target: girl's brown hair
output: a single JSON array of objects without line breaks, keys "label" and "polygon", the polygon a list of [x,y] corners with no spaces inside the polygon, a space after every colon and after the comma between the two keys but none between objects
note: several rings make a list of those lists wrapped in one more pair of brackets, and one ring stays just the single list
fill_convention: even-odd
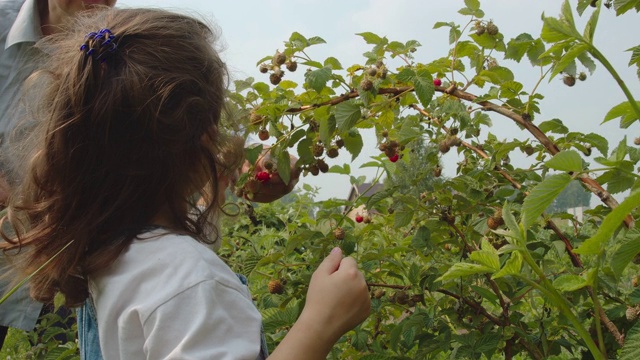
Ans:
[{"label": "girl's brown hair", "polygon": [[[37,44],[48,56],[46,67],[36,76],[46,78],[46,87],[38,99],[37,127],[30,136],[31,150],[21,149],[28,156],[24,178],[10,201],[8,219],[16,233],[12,235],[3,234],[8,243],[5,250],[8,255],[16,253],[23,274],[29,274],[44,265],[30,281],[32,297],[49,302],[57,291],[63,292],[68,306],[80,305],[88,297],[87,276],[108,267],[138,235],[151,225],[161,211],[172,225],[171,230],[205,241],[204,231],[217,207],[217,175],[239,165],[238,143],[222,135],[219,127],[227,83],[226,67],[213,47],[215,33],[204,23],[189,16],[153,9],[101,9],[78,17],[67,29]],[[214,197],[206,210],[194,216],[194,193],[206,183],[211,187],[204,191]],[[86,35],[107,27],[114,36],[105,46],[105,39]]]}]

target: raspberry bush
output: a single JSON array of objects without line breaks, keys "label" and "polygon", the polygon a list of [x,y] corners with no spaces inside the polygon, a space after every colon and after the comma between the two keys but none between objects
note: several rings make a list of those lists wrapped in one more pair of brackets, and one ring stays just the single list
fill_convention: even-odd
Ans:
[{"label": "raspberry bush", "polygon": [[[373,311],[368,320],[342,338],[330,356],[335,359],[518,358],[636,358],[640,353],[638,266],[640,249],[640,232],[635,220],[640,202],[637,169],[640,151],[625,140],[612,145],[601,135],[567,128],[560,119],[545,121],[537,118],[544,100],[536,84],[522,84],[501,61],[505,59],[532,66],[542,82],[557,78],[572,86],[578,81],[588,81],[586,72],[607,71],[622,90],[620,104],[610,110],[603,121],[620,119],[621,132],[640,120],[640,105],[614,68],[593,42],[600,11],[614,11],[620,16],[635,16],[640,9],[639,0],[599,1],[582,0],[561,2],[558,16],[544,15],[541,35],[506,34],[481,11],[479,0],[465,0],[460,13],[469,17],[467,23],[439,22],[433,28],[449,30],[450,48],[434,61],[422,62],[413,55],[420,44],[417,40],[393,41],[372,32],[357,34],[371,47],[360,63],[346,66],[338,58],[312,59],[306,50],[325,41],[293,32],[282,49],[256,63],[265,78],[238,80],[230,102],[236,113],[247,115],[249,132],[270,131],[275,171],[286,181],[290,180],[289,155],[296,155],[304,176],[321,176],[325,172],[343,174],[351,183],[360,185],[367,179],[353,176],[349,164],[328,166],[329,159],[348,157],[353,161],[366,153],[377,153],[362,166],[377,169],[373,182],[400,176],[407,169],[428,169],[432,181],[412,184],[430,184],[415,195],[389,180],[384,190],[347,200],[312,201],[315,189],[307,185],[280,203],[255,206],[241,201],[238,206],[243,215],[231,220],[224,233],[230,241],[222,252],[236,270],[247,275],[264,319],[271,346],[280,341],[300,312],[311,272],[335,244],[359,261],[370,285]],[[561,191],[576,181],[600,200],[601,205],[588,211],[582,221],[568,213],[547,211]],[[521,140],[502,141],[492,134],[492,121],[513,121],[521,131]],[[629,50],[630,67],[640,66],[639,46]],[[363,136],[377,136],[377,149],[364,149]],[[444,153],[455,152],[460,160],[456,165],[442,163]],[[350,209],[366,210],[368,219],[347,217]],[[262,146],[246,150],[249,160],[256,162]],[[520,167],[509,159],[525,156],[532,164]],[[430,149],[418,156],[417,143],[426,142]],[[627,191],[628,195],[620,204],[611,195]],[[445,177],[441,169],[455,165],[454,175]],[[283,288],[273,291],[272,279],[278,279]],[[584,17],[585,27],[577,29],[577,17]],[[304,73],[298,84],[295,71]],[[239,187],[250,179],[240,178]]]}]

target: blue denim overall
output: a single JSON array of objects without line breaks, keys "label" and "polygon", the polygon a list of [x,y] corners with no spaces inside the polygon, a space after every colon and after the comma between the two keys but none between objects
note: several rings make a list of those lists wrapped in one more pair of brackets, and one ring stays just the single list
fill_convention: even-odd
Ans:
[{"label": "blue denim overall", "polygon": [[[83,306],[77,310],[77,315],[78,337],[81,360],[103,360],[100,346],[96,313],[92,298],[89,297]],[[266,360],[269,354],[264,333],[261,329],[261,346],[260,353],[256,360]],[[248,284],[247,279],[244,275],[236,274],[239,279],[244,285]]]}]

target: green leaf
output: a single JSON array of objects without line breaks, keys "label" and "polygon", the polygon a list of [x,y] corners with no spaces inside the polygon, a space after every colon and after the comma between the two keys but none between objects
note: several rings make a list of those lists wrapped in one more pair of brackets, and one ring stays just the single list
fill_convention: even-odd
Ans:
[{"label": "green leaf", "polygon": [[543,17],[543,26],[541,34],[541,38],[548,43],[554,43],[566,40],[571,40],[575,38],[580,36],[575,29],[570,27],[569,25],[555,18],[551,17]]},{"label": "green leaf", "polygon": [[513,275],[518,275],[521,270],[523,261],[522,255],[517,251],[511,253],[510,257],[505,264],[501,270],[491,276],[495,279],[506,276]]},{"label": "green leaf", "polygon": [[589,20],[585,26],[584,30],[583,35],[586,40],[591,43],[593,40],[598,21],[600,12],[600,7],[597,7],[592,13]]},{"label": "green leaf", "polygon": [[552,59],[548,57],[546,58],[541,58],[541,56],[545,51],[545,45],[541,39],[536,39],[531,47],[527,51],[527,56],[530,62],[534,66],[542,66],[550,64],[552,61]]},{"label": "green leaf", "polygon": [[245,155],[245,159],[252,165],[254,165],[259,157],[263,150],[263,145],[261,144],[255,145],[257,146],[246,148],[244,149]]},{"label": "green leaf", "polygon": [[598,150],[603,156],[607,156],[608,152],[608,141],[603,136],[593,133],[589,133],[583,137],[583,141],[584,141],[590,144],[598,149]]},{"label": "green leaf", "polygon": [[567,134],[570,130],[564,125],[560,119],[553,119],[540,123],[539,127],[542,132],[546,133]]},{"label": "green leaf", "polygon": [[331,68],[333,70],[342,70],[343,68],[339,60],[334,57],[328,57],[324,62],[324,66],[327,67]]},{"label": "green leaf", "polygon": [[450,280],[477,274],[492,273],[494,272],[494,269],[486,266],[472,263],[456,263],[447,270],[447,272],[438,278],[437,281],[443,281]]},{"label": "green leaf", "polygon": [[472,10],[479,10],[480,8],[480,4],[479,0],[465,0],[464,2],[466,6],[467,7]]},{"label": "green leaf", "polygon": [[629,298],[632,304],[640,304],[640,287],[637,287],[630,295],[629,293]]},{"label": "green leaf", "polygon": [[499,66],[495,66],[490,69],[481,71],[477,76],[486,77],[492,84],[500,85],[506,82],[514,81],[514,76],[513,72],[509,69],[505,67]]},{"label": "green leaf", "polygon": [[334,136],[334,133],[336,129],[336,119],[334,115],[332,115],[326,118],[319,118],[317,121],[319,125],[319,131],[320,139],[325,145],[329,145]]},{"label": "green leaf", "polygon": [[325,66],[325,67],[316,70],[305,72],[306,84],[312,89],[319,93],[323,90],[327,82],[331,79],[332,71],[330,67]]},{"label": "green leaf", "polygon": [[[621,127],[627,127],[637,120],[639,120],[630,102],[626,101],[615,106],[606,114],[605,118],[602,123],[603,124],[609,121],[617,118],[621,118]],[[638,106],[640,106],[640,102],[637,102]],[[623,126],[624,123],[627,126]]]},{"label": "green leaf", "polygon": [[416,232],[412,239],[411,243],[413,248],[419,249],[423,249],[427,247],[429,243],[429,241],[431,237],[431,233],[429,229],[427,227],[421,226]]},{"label": "green leaf", "polygon": [[622,223],[625,217],[634,209],[640,205],[640,191],[636,191],[631,194],[605,217],[595,235],[581,244],[574,252],[585,255],[594,255],[599,254],[605,249],[605,245],[613,235],[616,230]]},{"label": "green leaf", "polygon": [[620,353],[619,360],[636,360],[640,358],[640,321],[637,321],[633,327],[629,330],[625,337],[624,345]]},{"label": "green leaf", "polygon": [[289,184],[290,179],[291,175],[291,158],[287,150],[283,148],[278,154],[277,161],[277,166],[278,174],[285,184]]},{"label": "green leaf", "polygon": [[562,17],[564,22],[569,26],[573,28],[575,28],[575,23],[572,10],[570,4],[568,0],[565,0],[562,5],[561,10]]},{"label": "green leaf", "polygon": [[474,251],[470,254],[469,258],[477,263],[493,270],[490,272],[494,272],[500,270],[499,258],[497,253],[494,248],[494,251],[484,250],[480,250]]},{"label": "green leaf", "polygon": [[404,206],[394,212],[394,228],[400,228],[409,224],[412,220],[414,215],[414,211],[411,207]]},{"label": "green leaf", "polygon": [[620,277],[627,266],[640,252],[640,230],[636,228],[631,231],[625,236],[625,240],[612,256],[611,263],[611,267],[616,276]]},{"label": "green leaf", "polygon": [[424,69],[419,69],[416,74],[413,80],[416,94],[421,103],[424,108],[428,107],[435,92],[435,87],[433,83],[433,78],[431,74],[428,70]]},{"label": "green leaf", "polygon": [[578,59],[582,65],[586,67],[590,73],[591,74],[593,74],[596,68],[596,64],[592,59],[587,52],[578,55]]},{"label": "green leaf", "polygon": [[356,129],[352,129],[347,135],[342,137],[344,141],[344,146],[347,151],[352,155],[352,162],[356,159],[360,153],[363,147],[363,140],[361,135]]},{"label": "green leaf", "polygon": [[616,0],[613,2],[614,8],[616,11],[616,15],[619,16],[625,13],[630,10],[635,8],[637,9],[640,3],[640,1],[638,0]]},{"label": "green leaf", "polygon": [[583,170],[583,162],[581,157],[576,151],[572,150],[566,150],[555,154],[553,158],[545,162],[545,166],[555,170],[571,172],[579,172]]},{"label": "green leaf", "polygon": [[559,290],[565,292],[569,292],[577,290],[582,288],[588,285],[587,281],[583,278],[579,276],[570,274],[564,274],[566,275],[561,275],[553,281],[554,287]]},{"label": "green leaf", "polygon": [[348,102],[343,102],[337,105],[335,109],[335,115],[337,127],[340,132],[345,132],[349,130],[354,127],[357,122],[361,117],[361,110],[360,106],[352,101],[346,101]]},{"label": "green leaf", "polygon": [[583,43],[577,43],[570,48],[561,58],[555,66],[550,76],[549,81],[550,81],[558,74],[566,69],[570,65],[575,63],[575,59],[589,49],[590,45]]},{"label": "green leaf", "polygon": [[506,59],[512,59],[519,63],[520,61],[534,43],[534,39],[530,34],[526,33],[522,33],[515,38],[509,41],[507,45],[505,56]]},{"label": "green leaf", "polygon": [[631,51],[632,53],[629,64],[629,66],[635,65],[639,65],[640,67],[640,45],[639,45],[632,48],[625,50],[627,51]]},{"label": "green leaf", "polygon": [[537,220],[544,211],[571,181],[573,179],[567,174],[558,174],[549,176],[532,189],[529,195],[525,198],[522,209],[523,217],[523,224],[525,229],[529,229]]},{"label": "green leaf", "polygon": [[363,37],[363,38],[368,44],[379,45],[384,45],[388,42],[386,38],[382,38],[379,36],[371,32],[364,32],[362,33],[357,33],[356,35]]}]

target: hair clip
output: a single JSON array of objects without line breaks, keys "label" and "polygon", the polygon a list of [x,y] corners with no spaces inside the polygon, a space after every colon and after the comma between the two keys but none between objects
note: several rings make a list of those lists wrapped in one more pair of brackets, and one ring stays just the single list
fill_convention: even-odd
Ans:
[{"label": "hair clip", "polygon": [[101,59],[101,62],[106,61],[105,53],[109,53],[113,52],[117,49],[117,45],[114,41],[116,36],[108,28],[104,28],[96,32],[90,32],[85,37],[85,43],[80,46],[79,50],[85,53],[85,56],[90,56],[95,59]]}]

